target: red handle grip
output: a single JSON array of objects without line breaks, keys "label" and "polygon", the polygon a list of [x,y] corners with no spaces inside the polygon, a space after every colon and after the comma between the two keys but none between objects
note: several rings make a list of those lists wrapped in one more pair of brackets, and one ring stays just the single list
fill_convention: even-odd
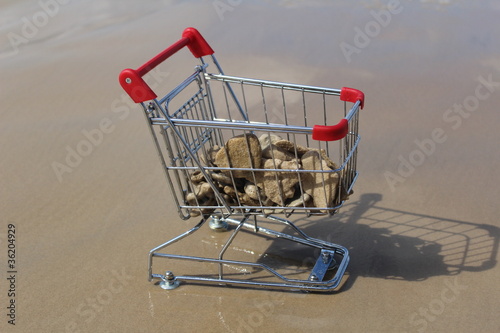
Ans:
[{"label": "red handle grip", "polygon": [[154,99],[157,96],[142,78],[143,76],[184,47],[187,46],[193,55],[197,58],[213,54],[213,50],[200,33],[194,28],[190,27],[185,29],[182,34],[182,38],[173,44],[144,64],[135,70],[129,68],[122,71],[119,76],[119,81],[122,87],[135,102],[138,103]]},{"label": "red handle grip", "polygon": [[343,138],[347,135],[348,131],[348,120],[344,118],[336,125],[329,126],[317,125],[313,125],[312,136],[312,140],[323,141],[334,141],[339,140]]},{"label": "red handle grip", "polygon": [[354,103],[358,101],[359,99],[360,103],[360,108],[363,109],[364,105],[364,93],[361,91],[353,88],[343,87],[341,90],[340,96],[340,100]]},{"label": "red handle grip", "polygon": [[[330,126],[317,125],[313,126],[312,135],[313,140],[324,141],[334,141],[339,140],[343,138],[348,134],[348,130],[349,120],[344,117],[338,124]],[[355,103],[358,101],[360,102],[359,108],[363,109],[364,105],[364,93],[359,90],[351,88],[343,87],[340,93],[340,100],[343,101]]]}]

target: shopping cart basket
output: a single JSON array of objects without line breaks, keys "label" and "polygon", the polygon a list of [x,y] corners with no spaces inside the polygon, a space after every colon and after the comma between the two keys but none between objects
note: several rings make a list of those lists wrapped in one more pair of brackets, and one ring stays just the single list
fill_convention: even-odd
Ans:
[{"label": "shopping cart basket", "polygon": [[[286,288],[325,291],[338,288],[349,261],[348,250],[343,246],[308,236],[290,217],[299,213],[311,218],[317,215],[330,216],[336,213],[351,193],[358,174],[356,170],[359,110],[363,108],[364,96],[361,91],[350,88],[335,89],[231,76],[225,75],[210,46],[196,29],[187,27],[178,41],[137,69],[124,69],[119,76],[120,84],[135,102],[142,105],[156,147],[178,212],[182,219],[201,217],[200,222],[190,229],[151,250],[148,259],[148,280],[160,279],[160,285],[166,289],[173,289],[183,282],[270,288]],[[244,237],[264,237],[268,240],[284,240],[293,247],[300,245],[313,251],[314,260],[303,260],[307,265],[305,275],[283,273],[283,264],[273,268],[266,260],[245,261],[227,258],[227,252],[238,234]],[[160,99],[142,77],[186,46],[200,62],[189,76]],[[214,256],[165,253],[165,249],[193,234],[207,222],[210,228],[217,231],[232,230]],[[172,265],[174,260],[213,269],[206,272],[194,274],[174,275],[172,269],[153,274],[153,263],[161,260]],[[209,72],[213,67],[217,73]]]}]

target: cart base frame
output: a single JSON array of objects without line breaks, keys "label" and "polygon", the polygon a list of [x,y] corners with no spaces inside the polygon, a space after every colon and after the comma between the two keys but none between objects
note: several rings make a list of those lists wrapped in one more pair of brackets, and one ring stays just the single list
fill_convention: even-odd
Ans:
[{"label": "cart base frame", "polygon": [[[308,236],[291,221],[274,216],[266,215],[261,216],[273,221],[283,224],[291,228],[297,235],[258,226],[256,216],[248,214],[239,219],[216,216],[205,216],[196,226],[160,245],[154,248],[149,252],[148,269],[148,280],[160,279],[160,286],[164,289],[175,289],[183,282],[199,284],[209,284],[223,286],[243,286],[255,288],[318,291],[332,291],[339,287],[349,262],[349,251],[343,246]],[[246,230],[258,235],[269,236],[276,239],[283,239],[310,247],[319,250],[315,263],[307,279],[296,279],[288,278],[266,264],[255,262],[228,260],[223,258],[226,251],[237,235],[241,230]],[[228,226],[235,227],[222,247],[217,258],[171,254],[161,251],[169,246],[191,235],[200,229],[208,220],[210,229],[218,231],[228,230]],[[212,277],[192,275],[176,275],[169,270],[162,274],[153,273],[153,261],[157,262],[161,259],[206,262],[220,265],[218,277]],[[247,278],[243,279],[226,278],[223,269],[224,265],[234,265],[261,269],[271,274],[277,282]],[[325,278],[332,275],[327,272],[334,272],[334,276],[330,279]],[[250,217],[254,217],[254,222],[249,222]]]}]

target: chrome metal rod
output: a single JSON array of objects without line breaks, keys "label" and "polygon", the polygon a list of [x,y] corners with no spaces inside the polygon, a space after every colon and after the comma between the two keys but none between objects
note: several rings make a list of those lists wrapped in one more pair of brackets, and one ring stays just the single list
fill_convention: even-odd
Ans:
[{"label": "chrome metal rod", "polygon": [[191,229],[168,241],[150,250],[148,258],[148,280],[151,281],[152,279],[152,259],[155,252],[160,250],[188,236],[198,230],[205,223],[207,219],[205,218],[204,218],[195,226]]},{"label": "chrome metal rod", "polygon": [[169,93],[159,100],[159,103],[162,104],[166,102],[168,106],[169,102],[183,90],[199,77],[201,72],[208,66],[205,65],[203,66],[199,66],[196,68],[194,73],[192,74],[187,78],[180,84]]},{"label": "chrome metal rod", "polygon": [[[280,274],[265,264],[248,262],[231,260],[211,258],[193,256],[179,255],[160,253],[155,253],[154,256],[159,257],[182,260],[187,260],[203,262],[208,262],[215,263],[232,265],[249,266],[256,267],[264,269],[279,278],[286,281],[295,281],[297,282],[302,280],[289,279]],[[218,281],[222,280],[220,277]],[[179,278],[179,276],[176,277]]]},{"label": "chrome metal rod", "polygon": [[361,102],[359,100],[355,102],[355,103],[351,108],[349,112],[345,117],[349,122],[355,114],[359,112],[359,107],[360,109]]},{"label": "chrome metal rod", "polygon": [[[246,113],[240,104],[240,103],[230,84],[230,82],[225,82],[226,86],[230,93],[232,98],[244,120],[248,120],[248,117]],[[211,57],[213,62],[219,71],[221,75],[225,75],[222,69],[215,56],[212,53]]]},{"label": "chrome metal rod", "polygon": [[[192,119],[170,118],[170,122],[176,126],[204,127],[209,128],[215,128],[235,130],[242,130],[255,131],[262,130],[262,131],[291,133],[302,134],[312,134],[312,127],[307,127],[277,124],[271,124],[259,122],[252,122],[224,120],[202,120]],[[155,118],[153,124],[164,125],[168,123],[165,119]]]},{"label": "chrome metal rod", "polygon": [[[288,224],[304,238],[297,237],[260,226],[257,233],[261,233],[265,234],[279,238],[285,239],[299,243],[309,246],[317,248],[322,248],[326,247],[336,249],[336,252],[340,254],[347,254],[348,250],[342,246],[337,244],[331,243],[314,238],[307,235],[292,223],[288,221],[291,224]],[[254,225],[251,223],[243,223],[243,227],[247,229],[254,230]],[[225,221],[232,224],[238,224],[241,222],[230,218],[226,218]],[[280,222],[287,220],[271,217]],[[266,216],[266,217],[271,219],[270,216]]]},{"label": "chrome metal rod", "polygon": [[218,201],[222,203],[227,212],[231,212],[231,207],[223,197],[219,190],[217,192],[217,187],[211,179],[201,162],[190,148],[189,144],[185,138],[176,126],[172,122],[173,118],[168,117],[166,112],[159,103],[158,100],[154,100],[154,103],[157,108],[163,111],[166,117],[166,121],[171,127],[172,131],[176,136],[178,141],[181,142],[186,152],[199,169],[199,170],[203,175],[214,191],[215,196],[217,197]]},{"label": "chrome metal rod", "polygon": [[[154,256],[172,259],[215,263],[231,265],[248,266],[261,268],[267,271],[276,277],[284,281],[288,282],[313,285],[316,284],[322,285],[326,285],[332,281],[311,281],[299,279],[293,279],[287,278],[273,269],[266,265],[261,263],[256,263],[240,261],[219,259],[202,257],[193,256],[189,256],[169,254],[159,253],[155,253]],[[235,282],[240,281],[245,283],[247,281],[240,280],[218,279],[214,279],[191,276],[176,276],[177,280],[185,279],[198,280],[208,280],[216,282],[232,281]],[[261,284],[262,282],[258,283]]]},{"label": "chrome metal rod", "polygon": [[[224,254],[231,243],[249,216],[247,216],[242,220],[241,219],[240,223],[233,232],[224,245],[219,254],[218,260],[222,260]],[[223,266],[221,263],[219,266],[219,278],[222,279],[223,277]]]},{"label": "chrome metal rod", "polygon": [[265,87],[270,88],[277,88],[287,90],[292,90],[310,92],[319,92],[324,93],[327,95],[332,95],[339,96],[341,92],[341,89],[336,89],[323,87],[304,85],[294,84],[275,81],[261,80],[232,76],[206,73],[205,77],[210,80],[216,80],[225,82],[240,83],[252,85],[256,85]]},{"label": "chrome metal rod", "polygon": [[200,283],[206,283],[211,284],[218,283],[218,284],[222,283],[230,285],[237,285],[250,286],[260,288],[269,288],[284,289],[318,291],[330,291],[338,287],[341,281],[341,279],[337,277],[327,282],[320,282],[310,283],[305,280],[300,280],[296,282],[281,283],[277,282],[272,282],[254,281],[244,280],[224,279],[223,281],[215,279],[201,277],[189,276],[177,276],[176,279],[180,281],[190,281]]},{"label": "chrome metal rod", "polygon": [[[343,257],[341,264],[340,264],[334,277],[327,281],[313,281],[297,279],[289,279],[274,270],[265,264],[228,260],[223,260],[212,258],[189,256],[185,256],[159,253],[155,253],[155,257],[161,257],[171,259],[217,263],[221,264],[247,266],[262,268],[276,277],[285,282],[286,283],[228,279],[202,277],[198,276],[176,276],[176,280],[181,281],[194,281],[202,283],[223,283],[239,285],[248,285],[264,287],[309,289],[314,290],[330,290],[336,288],[339,284],[344,274],[349,261],[349,258],[347,254]],[[162,275],[158,274],[152,274],[151,278],[162,278]]]}]

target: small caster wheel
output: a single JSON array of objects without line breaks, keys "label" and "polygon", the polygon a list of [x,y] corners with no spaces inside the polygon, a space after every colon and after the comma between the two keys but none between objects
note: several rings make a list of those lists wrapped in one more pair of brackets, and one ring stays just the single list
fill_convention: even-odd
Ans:
[{"label": "small caster wheel", "polygon": [[211,216],[211,218],[209,222],[209,228],[217,232],[223,232],[228,230],[229,228],[229,226],[227,222],[220,217],[218,216]]},{"label": "small caster wheel", "polygon": [[323,253],[323,257],[324,263],[326,263],[330,260],[331,260],[327,269],[328,270],[333,270],[337,268],[338,267],[338,263],[333,253],[327,254],[329,253]]},{"label": "small caster wheel", "polygon": [[169,290],[177,288],[179,286],[180,282],[176,280],[175,276],[171,271],[167,271],[162,279],[162,280],[159,285],[163,289]]}]

